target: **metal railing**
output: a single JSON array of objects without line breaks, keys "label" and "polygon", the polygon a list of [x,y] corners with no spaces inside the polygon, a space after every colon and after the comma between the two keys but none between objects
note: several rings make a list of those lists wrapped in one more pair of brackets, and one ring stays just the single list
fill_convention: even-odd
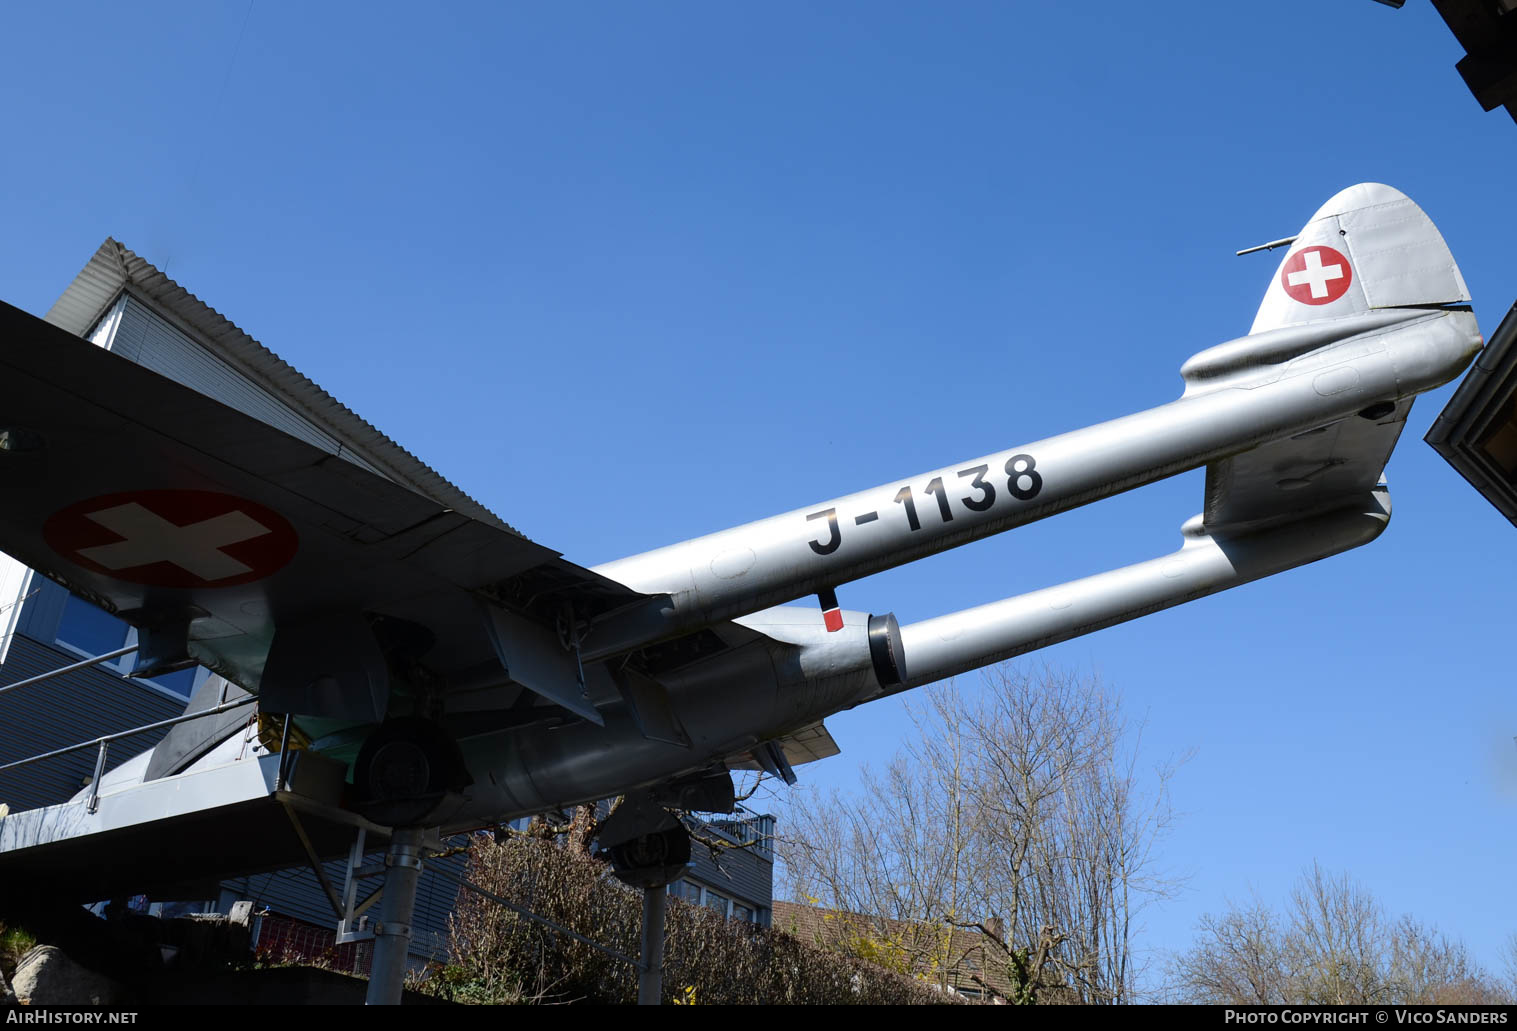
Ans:
[{"label": "metal railing", "polygon": [[775,830],[775,818],[771,815],[758,813],[737,802],[732,818],[708,818],[701,820],[702,828],[710,830],[740,846],[749,846],[767,858],[773,858],[773,842]]},{"label": "metal railing", "polygon": [[0,686],[0,694],[53,679],[59,676],[106,662],[138,650],[138,645],[133,644],[35,676],[11,684]]},{"label": "metal railing", "polygon": [[[98,737],[0,765],[0,773],[92,747],[98,749],[93,774],[90,780],[91,792],[87,802],[87,812],[94,813],[98,807],[100,782],[104,772],[110,744],[121,739],[214,715],[255,702],[257,695],[248,695],[232,701],[226,701],[224,684],[220,700],[215,706]],[[138,646],[134,644],[0,687],[0,695],[13,690],[47,681],[68,673],[97,665],[136,651]],[[281,778],[285,771],[281,762]],[[288,719],[285,730],[288,735]]]}]

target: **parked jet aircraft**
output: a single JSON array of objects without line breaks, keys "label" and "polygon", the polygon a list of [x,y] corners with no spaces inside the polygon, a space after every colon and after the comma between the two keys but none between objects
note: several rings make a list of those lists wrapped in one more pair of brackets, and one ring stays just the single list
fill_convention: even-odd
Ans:
[{"label": "parked jet aircraft", "polygon": [[[262,713],[290,717],[283,733],[350,767],[349,806],[386,826],[469,827],[630,791],[620,833],[622,866],[654,865],[679,849],[660,805],[720,808],[734,768],[761,769],[791,780],[793,765],[836,752],[821,720],[842,710],[1357,547],[1377,537],[1391,514],[1381,474],[1416,396],[1457,376],[1482,345],[1462,276],[1435,226],[1409,198],[1381,184],[1360,184],[1334,195],[1304,226],[1273,273],[1249,335],[1199,352],[1182,367],[1183,397],[1137,414],[964,461],[588,570],[527,539],[482,511],[465,514],[358,467],[6,305],[0,313],[0,548],[140,629],[139,676],[202,664],[257,698]],[[903,627],[893,617],[839,609],[838,585],[1203,465],[1208,468],[1202,510],[1183,524],[1180,549],[1149,561]],[[230,763],[247,749],[238,712],[178,727],[158,748],[116,769],[99,789]],[[819,605],[786,605],[813,594]]]}]

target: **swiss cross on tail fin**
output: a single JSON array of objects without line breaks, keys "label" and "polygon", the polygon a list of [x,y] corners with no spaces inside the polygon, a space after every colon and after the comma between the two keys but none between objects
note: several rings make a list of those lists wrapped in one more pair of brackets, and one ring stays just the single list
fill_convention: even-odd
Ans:
[{"label": "swiss cross on tail fin", "polygon": [[1352,267],[1348,259],[1337,250],[1324,246],[1310,246],[1295,250],[1283,264],[1281,270],[1281,286],[1292,299],[1302,304],[1321,305],[1333,302],[1346,294],[1353,281]]},{"label": "swiss cross on tail fin", "polygon": [[1375,309],[1464,303],[1470,299],[1465,283],[1440,233],[1425,213],[1401,192],[1383,184],[1367,183],[1346,188],[1321,206],[1290,245],[1267,290],[1250,331],[1251,335],[1286,326],[1362,313]]},{"label": "swiss cross on tail fin", "polygon": [[1337,343],[1359,335],[1379,334],[1381,347],[1416,347],[1392,344],[1402,324],[1421,324],[1409,333],[1434,333],[1433,322],[1468,323],[1452,331],[1451,369],[1458,349],[1480,344],[1472,315],[1432,310],[1469,301],[1466,285],[1440,233],[1424,212],[1401,192],[1380,184],[1361,184],[1342,191],[1321,206],[1298,235],[1250,250],[1287,246],[1264,297],[1249,336],[1211,348],[1186,362],[1187,396],[1215,388],[1235,374],[1296,361],[1314,396],[1347,401],[1335,417],[1207,464],[1204,527],[1209,534],[1243,534],[1355,503],[1382,488],[1381,475],[1401,433],[1416,390],[1365,390],[1350,351],[1332,352]]}]

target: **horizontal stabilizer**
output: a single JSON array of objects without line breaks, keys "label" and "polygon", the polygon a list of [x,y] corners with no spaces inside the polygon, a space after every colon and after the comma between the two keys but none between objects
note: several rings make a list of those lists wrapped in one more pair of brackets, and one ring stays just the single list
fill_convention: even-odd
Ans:
[{"label": "horizontal stabilizer", "polygon": [[1385,402],[1329,425],[1271,442],[1207,466],[1205,489],[1204,523],[1209,532],[1239,532],[1338,507],[1369,492],[1376,486],[1404,427],[1412,402],[1409,398],[1398,403]]}]

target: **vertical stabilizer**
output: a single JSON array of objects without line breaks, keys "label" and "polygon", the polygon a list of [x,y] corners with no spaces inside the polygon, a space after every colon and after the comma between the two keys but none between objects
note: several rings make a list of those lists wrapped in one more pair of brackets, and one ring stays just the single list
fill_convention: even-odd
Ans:
[{"label": "vertical stabilizer", "polygon": [[1364,183],[1342,190],[1320,208],[1302,230],[1275,271],[1250,331],[1250,335],[1287,326],[1362,313],[1374,309],[1468,303],[1467,286],[1441,234],[1423,211],[1400,191],[1379,183]]}]

